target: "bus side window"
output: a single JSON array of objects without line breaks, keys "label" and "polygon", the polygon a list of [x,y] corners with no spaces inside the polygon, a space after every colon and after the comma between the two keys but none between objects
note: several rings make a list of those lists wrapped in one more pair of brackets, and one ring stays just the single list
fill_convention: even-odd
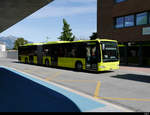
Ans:
[{"label": "bus side window", "polygon": [[71,53],[72,57],[76,57],[75,52],[76,54],[76,52],[75,48],[73,48]]},{"label": "bus side window", "polygon": [[73,48],[71,44],[65,44],[63,48],[64,50],[64,57],[73,57],[72,52],[72,48]]},{"label": "bus side window", "polygon": [[75,48],[73,44],[70,44],[68,47],[68,56],[71,57],[75,57],[75,52],[76,54],[75,49]]},{"label": "bus side window", "polygon": [[58,57],[58,48],[57,45],[54,49],[54,54],[53,55],[54,57]]},{"label": "bus side window", "polygon": [[77,49],[76,56],[78,58],[85,58],[86,56],[86,48],[84,44],[82,43],[78,43],[76,46],[76,51]]},{"label": "bus side window", "polygon": [[64,52],[62,47],[59,47],[58,50],[58,56],[60,57],[64,57]]},{"label": "bus side window", "polygon": [[58,52],[57,45],[51,45],[50,49],[52,50],[49,52],[50,56],[55,57],[59,56],[58,55]]},{"label": "bus side window", "polygon": [[67,48],[64,48],[64,57],[68,57],[68,56],[67,53],[68,55]]},{"label": "bus side window", "polygon": [[50,56],[48,55],[49,53],[49,49],[47,48],[45,48],[44,51],[45,56]]}]

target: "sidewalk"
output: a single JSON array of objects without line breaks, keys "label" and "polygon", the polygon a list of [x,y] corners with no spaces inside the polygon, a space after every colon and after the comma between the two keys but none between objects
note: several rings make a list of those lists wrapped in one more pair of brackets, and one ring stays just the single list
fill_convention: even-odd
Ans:
[{"label": "sidewalk", "polygon": [[140,72],[150,73],[150,68],[146,67],[142,67],[128,66],[120,66],[120,69],[125,70],[135,71]]},{"label": "sidewalk", "polygon": [[92,97],[73,90],[57,84],[55,84],[51,82],[47,82],[44,80],[31,75],[16,71],[16,70],[8,68],[2,67],[0,67],[0,73],[1,77],[0,78],[1,84],[0,107],[0,111],[3,112],[131,112],[131,110],[117,106],[101,100],[96,99]]}]

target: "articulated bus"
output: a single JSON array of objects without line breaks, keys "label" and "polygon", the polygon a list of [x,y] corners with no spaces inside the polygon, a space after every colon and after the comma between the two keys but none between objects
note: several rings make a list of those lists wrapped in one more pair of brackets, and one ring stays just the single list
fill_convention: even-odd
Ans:
[{"label": "articulated bus", "polygon": [[107,71],[117,69],[119,69],[119,53],[117,41],[113,40],[101,39],[97,39],[95,40],[89,40],[69,41],[60,41],[43,43],[39,43],[27,44],[19,47],[18,52],[18,58],[20,62],[30,64],[35,64],[48,66],[57,67],[73,68],[79,70],[99,71]]}]

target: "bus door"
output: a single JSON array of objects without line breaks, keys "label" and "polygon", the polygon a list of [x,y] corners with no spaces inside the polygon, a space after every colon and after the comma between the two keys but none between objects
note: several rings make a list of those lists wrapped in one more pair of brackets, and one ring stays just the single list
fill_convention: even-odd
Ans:
[{"label": "bus door", "polygon": [[93,70],[97,70],[98,58],[98,54],[97,56],[98,52],[98,48],[96,44],[96,42],[92,42],[94,43],[88,43],[88,45],[86,47],[86,69]]},{"label": "bus door", "polygon": [[54,46],[52,47],[53,51],[52,49],[51,62],[52,67],[53,66],[57,66],[58,64],[58,50],[57,46]]},{"label": "bus door", "polygon": [[43,53],[42,52],[43,48],[42,45],[38,45],[40,46],[37,46],[37,53],[36,51],[37,57],[37,61],[39,65],[42,65],[42,59],[43,61],[42,57],[43,59]]}]

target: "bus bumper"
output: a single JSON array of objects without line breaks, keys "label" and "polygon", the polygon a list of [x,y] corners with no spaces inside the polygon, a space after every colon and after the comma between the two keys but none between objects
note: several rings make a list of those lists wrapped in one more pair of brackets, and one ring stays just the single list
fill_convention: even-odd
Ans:
[{"label": "bus bumper", "polygon": [[110,62],[106,63],[99,63],[98,66],[98,71],[108,71],[115,70],[119,69],[119,62]]}]

